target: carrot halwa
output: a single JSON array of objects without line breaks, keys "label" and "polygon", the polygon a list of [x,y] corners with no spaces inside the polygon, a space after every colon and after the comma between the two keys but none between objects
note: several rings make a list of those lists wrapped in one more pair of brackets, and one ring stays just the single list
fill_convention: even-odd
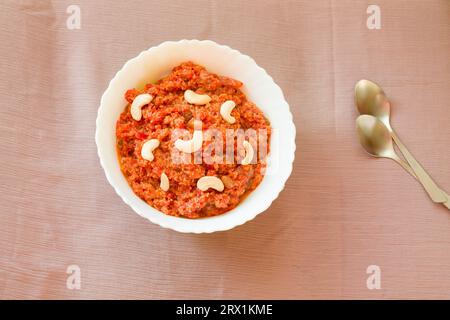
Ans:
[{"label": "carrot halwa", "polygon": [[[238,159],[242,157],[237,146],[232,155],[235,161],[230,163],[223,160],[212,163],[207,161],[182,163],[174,162],[172,156],[175,146],[172,134],[176,129],[187,129],[192,137],[194,130],[194,121],[201,121],[202,130],[215,129],[222,133],[225,141],[226,129],[250,129],[266,132],[267,146],[267,154],[270,135],[270,124],[261,111],[253,103],[249,101],[240,89],[243,84],[239,81],[226,77],[210,73],[203,67],[190,62],[185,62],[173,69],[171,73],[154,84],[147,84],[144,90],[130,89],[125,94],[125,98],[129,103],[117,121],[116,130],[118,156],[122,172],[135,193],[150,205],[165,214],[188,218],[198,218],[219,215],[236,207],[246,194],[256,188],[263,178],[266,165],[265,160],[258,151],[262,141],[250,137],[248,139],[255,147],[253,162],[249,164],[239,163]],[[136,120],[129,110],[137,96],[151,97],[150,102],[142,106],[140,117]],[[197,184],[201,178],[207,176],[217,177],[223,189],[210,188],[204,191]],[[188,89],[199,95],[206,95],[210,97],[205,104],[199,105],[187,102],[185,94]],[[234,123],[227,122],[221,114],[222,103],[233,101],[235,106],[230,115],[235,119]],[[152,144],[150,158],[143,158],[143,145],[150,140]],[[200,152],[215,142],[204,134]],[[234,136],[232,143],[236,146],[238,139]],[[226,144],[224,140],[223,144],[224,152]],[[194,152],[188,156],[194,158]]]}]

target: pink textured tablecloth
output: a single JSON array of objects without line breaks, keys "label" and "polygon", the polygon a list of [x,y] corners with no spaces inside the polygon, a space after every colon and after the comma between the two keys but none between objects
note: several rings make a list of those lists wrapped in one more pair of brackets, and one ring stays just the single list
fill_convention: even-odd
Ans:
[{"label": "pink textured tablecloth", "polygon": [[[353,101],[353,89],[357,80],[368,77],[382,85],[393,102],[393,124],[404,142],[442,188],[450,191],[450,4],[448,0],[412,1],[167,1],[3,0],[0,4],[0,96],[0,298],[151,298],[450,298],[450,212],[443,207],[433,204],[419,184],[392,161],[369,158],[359,145],[355,130],[356,112]],[[291,107],[297,129],[297,149],[293,172],[284,190],[268,210],[251,222],[227,232],[199,235],[177,233],[154,225],[135,214],[115,193],[106,180],[97,157],[94,139],[95,120],[100,98],[108,83],[123,63],[145,49],[165,41],[183,39],[210,39],[230,46],[254,58],[280,85]],[[367,8],[372,3],[381,8],[381,30],[369,30],[366,25]],[[66,25],[68,5],[78,5],[81,10],[81,29],[69,30]],[[78,265],[81,272],[81,290],[66,288],[68,265]],[[369,290],[366,285],[369,265],[378,265],[381,271],[381,289]]]}]

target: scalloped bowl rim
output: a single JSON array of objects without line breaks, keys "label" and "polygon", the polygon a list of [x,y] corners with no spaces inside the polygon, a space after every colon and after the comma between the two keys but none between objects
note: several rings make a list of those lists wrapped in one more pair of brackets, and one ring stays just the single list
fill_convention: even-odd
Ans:
[{"label": "scalloped bowl rim", "polygon": [[[296,149],[295,141],[296,131],[291,112],[280,88],[263,68],[259,67],[252,58],[224,45],[220,45],[210,40],[182,40],[178,41],[167,41],[143,51],[137,56],[127,61],[124,65],[114,76],[102,96],[97,116],[95,138],[98,156],[108,181],[122,200],[141,216],[162,227],[185,233],[208,233],[229,230],[251,220],[259,214],[266,210],[279,195],[291,173]],[[158,53],[161,57],[162,52],[167,51],[165,57],[181,48],[197,57],[197,53],[207,54],[208,50],[224,57],[232,59],[237,65],[234,72],[239,72],[237,67],[245,67],[257,76],[258,82],[266,90],[270,90],[271,94],[268,98],[272,105],[276,102],[277,112],[270,111],[280,124],[278,129],[272,127],[274,133],[279,131],[278,140],[282,139],[283,145],[282,149],[278,144],[274,149],[273,133],[271,141],[271,152],[268,160],[268,173],[270,168],[274,150],[277,149],[276,168],[276,177],[271,176],[271,181],[267,181],[269,175],[265,176],[259,186],[252,192],[235,208],[221,215],[198,219],[189,219],[171,216],[165,214],[152,207],[135,195],[121,172],[116,155],[112,154],[112,147],[115,152],[115,126],[116,116],[113,123],[107,105],[115,104],[119,94],[122,98],[124,93],[128,88],[120,87],[134,67],[135,73],[141,73],[140,68],[153,58],[152,67],[158,65]],[[197,60],[191,57],[187,59],[203,65],[209,70],[214,72],[208,64],[203,62],[201,57]],[[256,101],[258,96],[248,98],[257,104],[268,118],[273,126],[272,119],[263,108]],[[244,88],[246,95],[251,97],[251,92]],[[223,71],[219,74],[228,75],[227,70]],[[122,99],[123,106],[122,111],[127,103]],[[208,59],[206,54],[203,59]]]}]

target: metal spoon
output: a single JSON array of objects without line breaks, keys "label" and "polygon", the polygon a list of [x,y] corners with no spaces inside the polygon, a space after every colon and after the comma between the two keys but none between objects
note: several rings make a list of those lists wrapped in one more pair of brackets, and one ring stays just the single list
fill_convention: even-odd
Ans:
[{"label": "metal spoon", "polygon": [[391,159],[395,161],[414,177],[416,177],[413,171],[405,161],[399,158],[394,149],[390,133],[386,126],[379,120],[375,117],[370,115],[360,115],[356,120],[357,131],[359,136],[360,142],[366,152],[373,156],[378,157]]},{"label": "metal spoon", "polygon": [[[410,153],[405,146],[400,140],[390,124],[390,104],[381,88],[373,82],[368,80],[359,80],[355,87],[355,98],[357,107],[360,113],[374,116],[382,122],[390,133],[390,135],[399,148],[402,153],[405,157],[415,174],[415,175],[434,202],[441,203],[450,202],[450,198],[443,192]],[[446,207],[450,206],[450,204],[446,203]]]},{"label": "metal spoon", "polygon": [[[368,153],[373,156],[391,159],[395,161],[399,164],[418,181],[418,179],[411,167],[403,160],[399,158],[394,149],[390,132],[384,124],[374,116],[368,115],[360,115],[356,121],[357,129],[360,141],[361,144]],[[442,203],[450,210],[450,201]]]}]

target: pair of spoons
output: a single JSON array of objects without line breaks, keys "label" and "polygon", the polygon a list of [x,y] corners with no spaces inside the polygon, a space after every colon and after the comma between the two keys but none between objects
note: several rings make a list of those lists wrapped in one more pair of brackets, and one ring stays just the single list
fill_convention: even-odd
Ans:
[{"label": "pair of spoons", "polygon": [[[361,145],[372,156],[392,159],[398,163],[416,179],[420,182],[434,203],[441,203],[450,210],[450,197],[441,189],[436,184],[423,168],[410,153],[406,147],[400,140],[390,124],[390,103],[382,89],[376,84],[368,80],[359,80],[355,87],[355,103],[361,115],[357,118],[356,123]],[[396,153],[392,142],[393,140],[407,161],[402,160]]]}]

